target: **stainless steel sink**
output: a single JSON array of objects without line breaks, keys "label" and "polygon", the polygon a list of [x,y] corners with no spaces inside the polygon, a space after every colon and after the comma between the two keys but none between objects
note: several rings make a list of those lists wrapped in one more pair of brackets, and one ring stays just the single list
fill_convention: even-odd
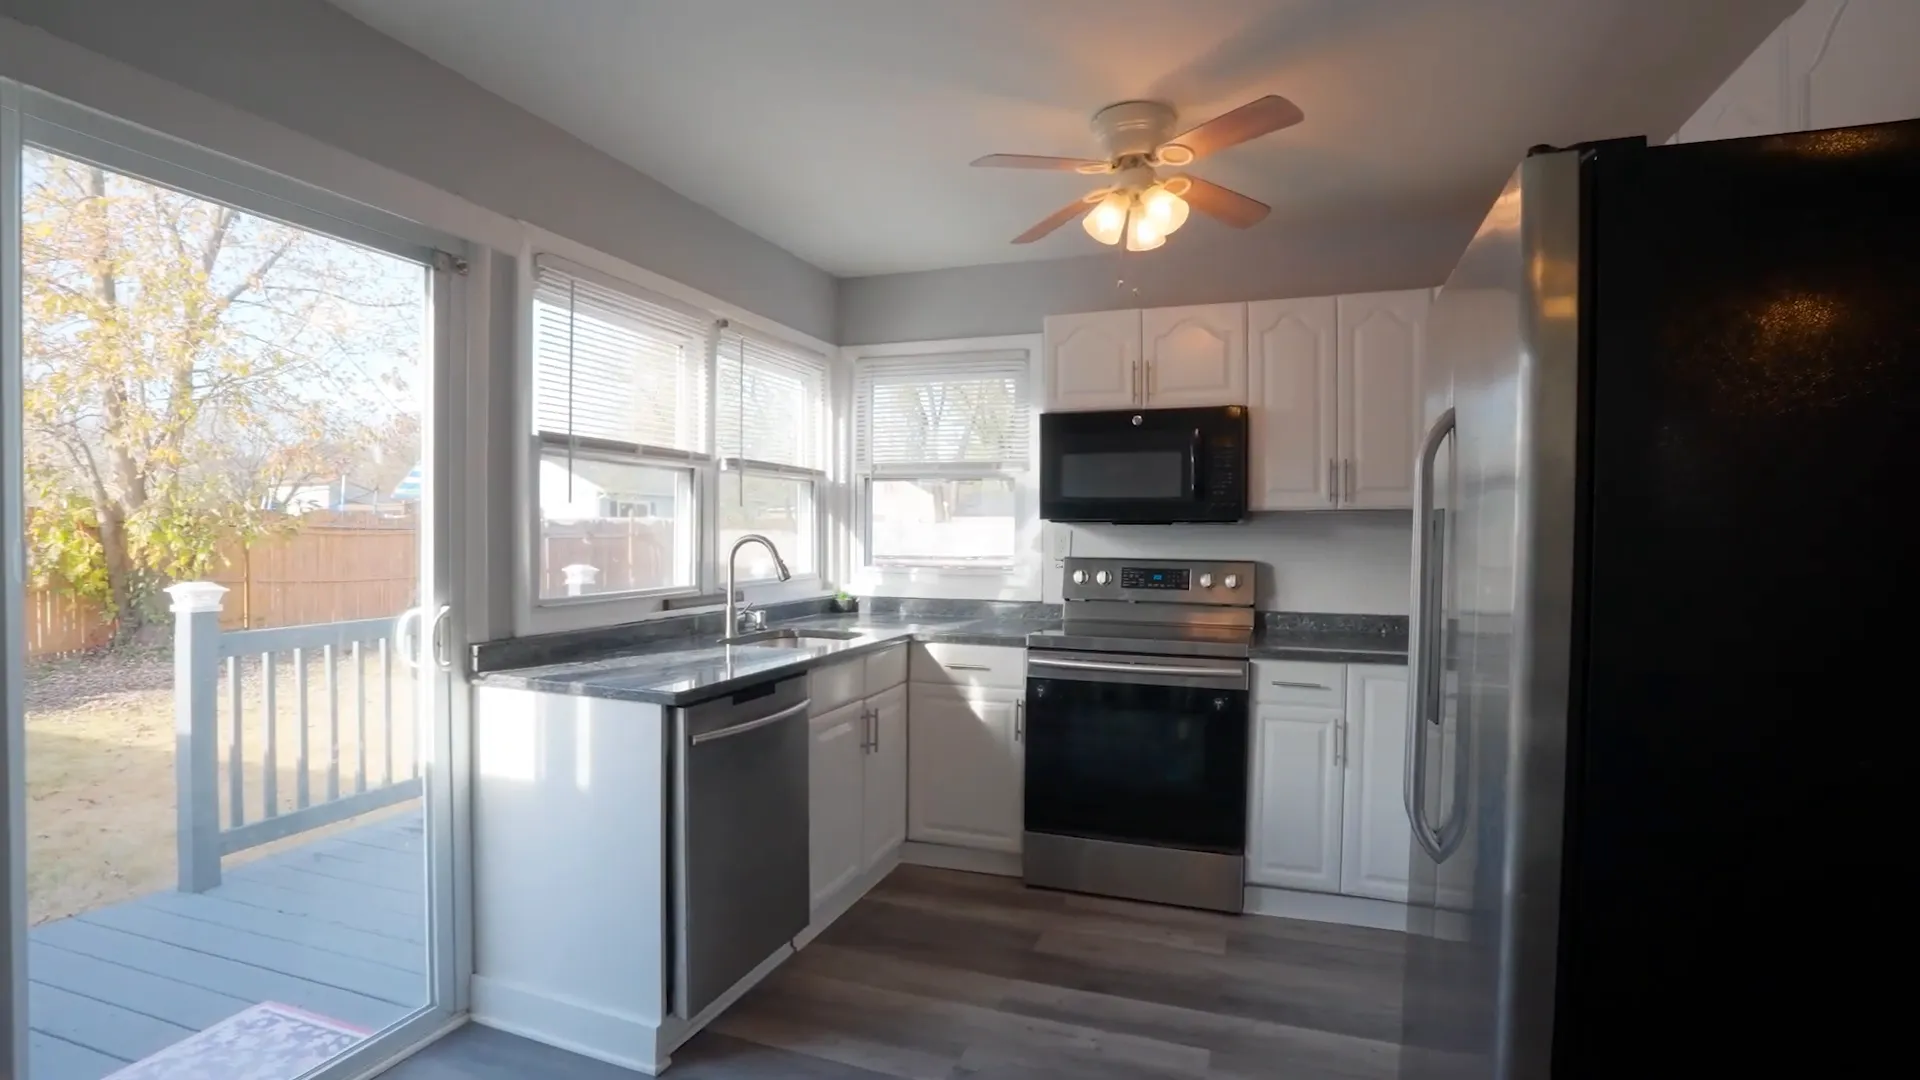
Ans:
[{"label": "stainless steel sink", "polygon": [[862,636],[860,632],[824,629],[774,628],[721,639],[721,643],[730,646],[748,646],[782,648],[805,648],[822,641],[846,641]]}]

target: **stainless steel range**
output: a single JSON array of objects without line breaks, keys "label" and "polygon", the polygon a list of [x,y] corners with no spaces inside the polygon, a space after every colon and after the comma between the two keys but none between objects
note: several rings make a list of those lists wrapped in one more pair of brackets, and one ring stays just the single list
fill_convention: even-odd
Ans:
[{"label": "stainless steel range", "polygon": [[1024,879],[1032,885],[1234,912],[1243,910],[1250,745],[1250,650],[1254,623],[1255,563],[1068,558],[1065,567],[1063,627],[1027,636]]}]

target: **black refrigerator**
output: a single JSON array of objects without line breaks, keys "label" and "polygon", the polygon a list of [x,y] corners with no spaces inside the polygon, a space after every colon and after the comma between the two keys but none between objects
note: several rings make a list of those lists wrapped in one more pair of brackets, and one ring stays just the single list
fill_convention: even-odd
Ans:
[{"label": "black refrigerator", "polygon": [[1737,1075],[1750,1069],[1848,1077],[1899,1068],[1913,978],[1911,871],[1917,844],[1914,740],[1920,697],[1905,677],[1920,667],[1920,513],[1920,120],[1673,147],[1626,140],[1533,152],[1515,173],[1432,306],[1416,501],[1406,812],[1414,837],[1402,1077],[1544,1078]]}]

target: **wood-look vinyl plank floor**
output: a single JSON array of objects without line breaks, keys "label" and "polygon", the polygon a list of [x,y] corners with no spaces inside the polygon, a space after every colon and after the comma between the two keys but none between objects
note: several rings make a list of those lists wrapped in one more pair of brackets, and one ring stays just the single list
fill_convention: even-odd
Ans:
[{"label": "wood-look vinyl plank floor", "polygon": [[[1014,879],[902,866],[817,939],[673,1055],[668,1077],[686,1080],[880,1080],[1080,1080],[1253,1080],[1391,1080],[1396,1074],[1402,935],[1392,932],[1251,916],[1237,917],[1029,889]],[[608,1080],[631,1074],[496,1032],[469,1026],[387,1074],[394,1080]]]}]

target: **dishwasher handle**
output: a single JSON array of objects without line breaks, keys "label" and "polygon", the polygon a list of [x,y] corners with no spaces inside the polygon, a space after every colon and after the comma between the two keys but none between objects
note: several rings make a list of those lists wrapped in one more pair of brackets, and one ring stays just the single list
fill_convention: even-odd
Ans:
[{"label": "dishwasher handle", "polygon": [[804,713],[810,705],[810,701],[803,701],[798,704],[785,708],[767,716],[728,727],[693,735],[690,739],[691,745],[698,746],[708,742],[726,739],[777,723],[797,714]]}]

